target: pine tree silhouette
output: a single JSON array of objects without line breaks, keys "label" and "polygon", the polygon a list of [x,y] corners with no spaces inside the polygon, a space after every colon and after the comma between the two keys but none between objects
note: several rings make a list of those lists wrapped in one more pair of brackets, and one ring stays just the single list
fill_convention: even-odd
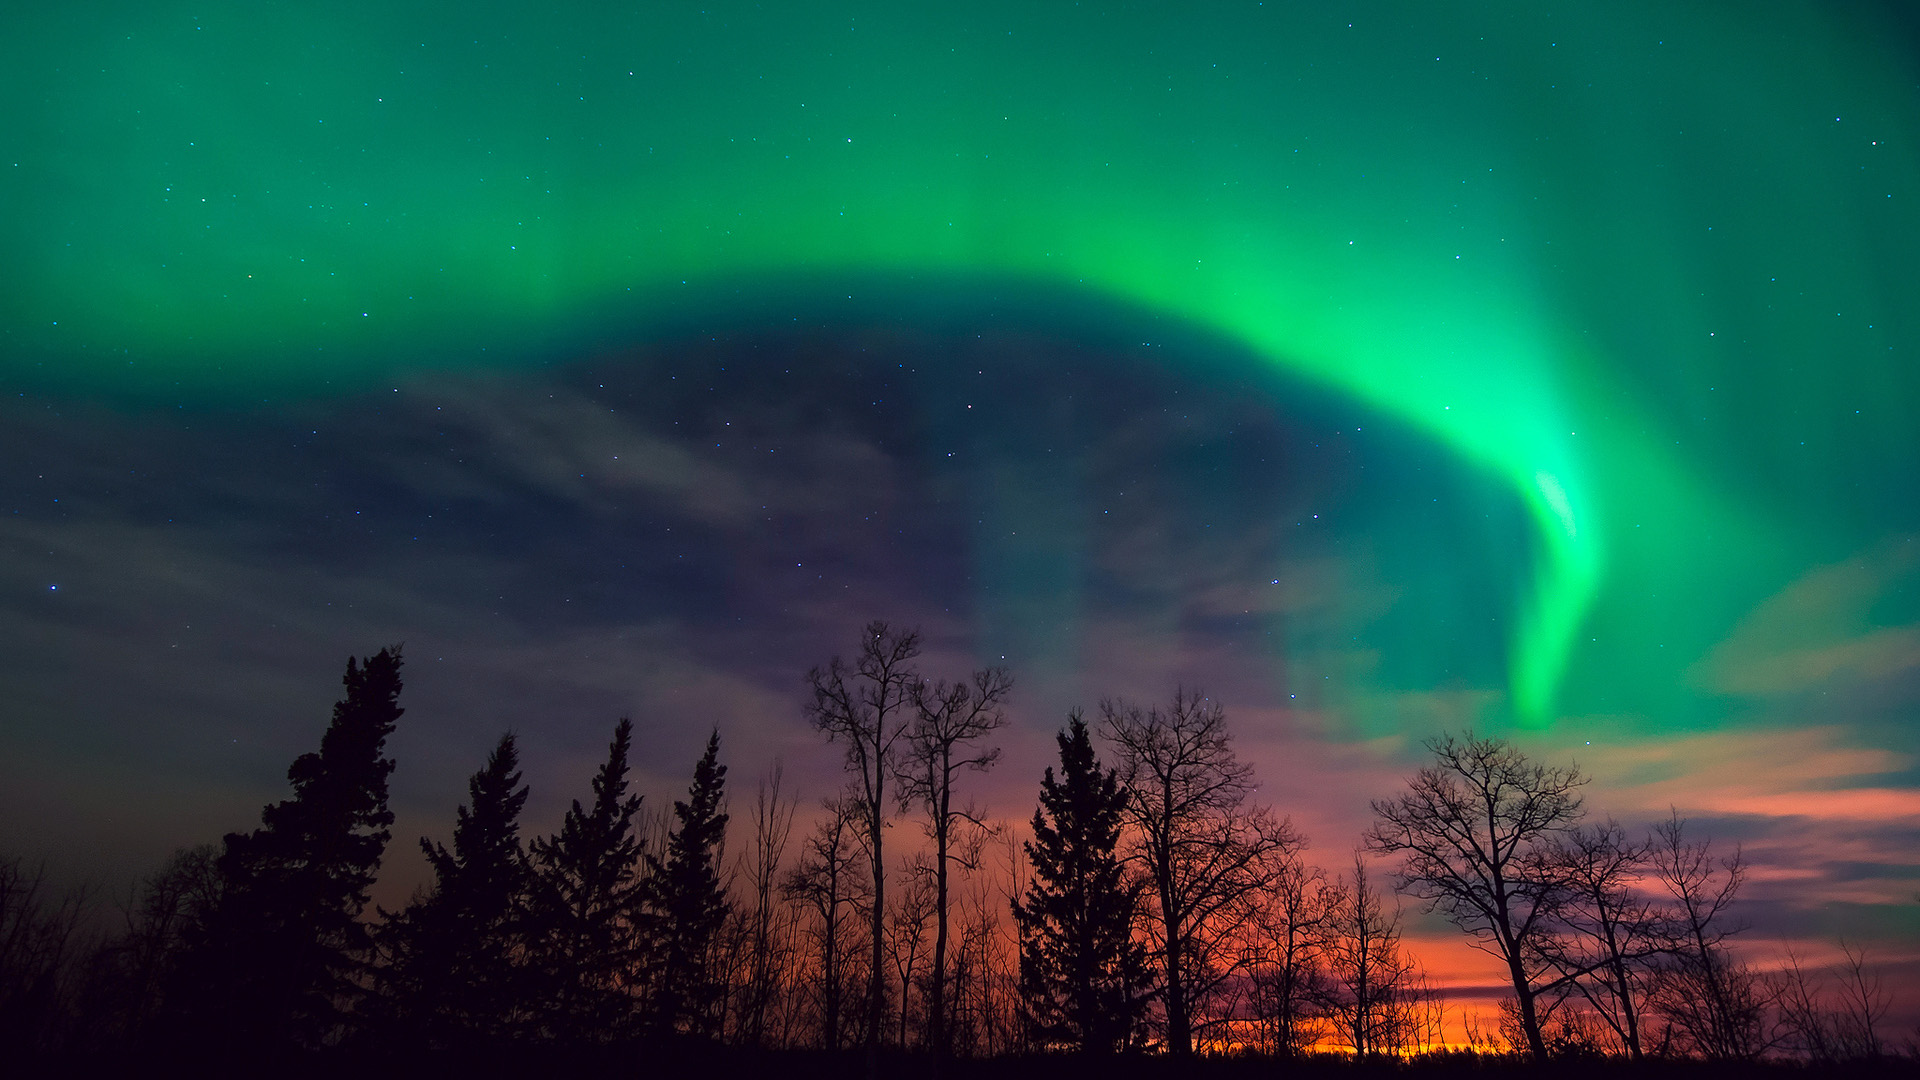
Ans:
[{"label": "pine tree silhouette", "polygon": [[1140,887],[1128,881],[1118,847],[1125,796],[1113,771],[1103,771],[1095,757],[1086,725],[1077,711],[1070,715],[1068,728],[1057,735],[1062,767],[1058,779],[1050,766],[1045,772],[1039,808],[1032,819],[1033,840],[1023,845],[1034,870],[1025,898],[1012,906],[1020,938],[1020,980],[1025,1018],[1034,1039],[1042,1045],[1067,1045],[1090,1053],[1109,1053],[1128,1046],[1149,997],[1146,951],[1131,935]]},{"label": "pine tree silhouette", "polygon": [[709,953],[731,910],[716,866],[730,816],[720,811],[726,767],[717,763],[719,735],[714,730],[695,769],[687,801],[676,801],[672,810],[677,823],[668,838],[665,862],[650,854],[646,858],[649,871],[643,890],[654,960],[653,1026],[656,1032],[706,1035],[717,987]]},{"label": "pine tree silhouette", "polygon": [[526,931],[531,869],[518,835],[518,817],[530,793],[522,784],[514,735],[503,735],[482,769],[469,779],[470,803],[457,808],[452,850],[424,837],[419,842],[436,876],[431,889],[390,920],[380,935],[388,960],[382,979],[388,1011],[405,1035],[416,1037],[435,1049],[473,1040],[499,1040],[515,1034],[523,1017],[528,989],[521,946]]},{"label": "pine tree silhouette", "polygon": [[387,782],[395,763],[383,755],[384,743],[403,711],[399,706],[401,655],[396,645],[358,662],[350,658],[343,679],[347,696],[336,704],[318,753],[303,754],[288,770],[295,797],[263,809],[261,829],[228,835],[217,867],[224,882],[218,907],[194,931],[177,992],[169,995],[192,1037],[217,1040],[235,1050],[318,1046],[339,1039],[352,1019],[361,997],[369,951],[369,930],[360,920],[394,819],[387,806]]},{"label": "pine tree silhouette", "polygon": [[607,759],[592,781],[593,805],[587,810],[574,800],[557,835],[532,842],[532,855],[536,867],[532,951],[542,984],[544,1033],[568,1041],[603,1041],[625,1034],[633,1018],[635,977],[641,959],[636,924],[641,880],[638,874],[642,845],[632,822],[642,803],[641,795],[627,795],[632,723],[624,717],[617,723]]}]

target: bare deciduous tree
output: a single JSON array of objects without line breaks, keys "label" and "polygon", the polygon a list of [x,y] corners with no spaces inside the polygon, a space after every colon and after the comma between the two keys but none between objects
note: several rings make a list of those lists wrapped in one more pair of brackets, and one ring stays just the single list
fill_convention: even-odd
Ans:
[{"label": "bare deciduous tree", "polygon": [[1231,748],[1223,708],[1199,694],[1181,689],[1168,706],[1144,709],[1115,700],[1101,703],[1103,734],[1116,750],[1136,859],[1150,880],[1151,913],[1162,977],[1167,1047],[1177,1057],[1193,1053],[1196,1008],[1229,978],[1232,958],[1223,955],[1236,930],[1255,914],[1257,897],[1269,887],[1285,861],[1303,842],[1288,820],[1276,819],[1267,808],[1246,805],[1254,789],[1251,766],[1239,761]]},{"label": "bare deciduous tree", "polygon": [[1469,934],[1474,946],[1502,960],[1515,991],[1518,1018],[1528,1049],[1536,1061],[1546,1060],[1537,999],[1542,992],[1560,983],[1541,957],[1539,946],[1564,895],[1564,881],[1549,856],[1549,844],[1576,824],[1583,809],[1578,790],[1586,781],[1577,769],[1540,766],[1503,740],[1476,738],[1469,732],[1458,738],[1449,733],[1428,744],[1435,763],[1419,770],[1398,798],[1373,803],[1376,821],[1366,834],[1366,846],[1375,853],[1404,855],[1396,886],[1421,898]]},{"label": "bare deciduous tree", "polygon": [[65,1027],[71,1020],[71,998],[82,958],[92,949],[84,931],[92,901],[85,887],[54,895],[44,864],[29,870],[21,857],[0,858],[0,1043],[17,1057],[53,1051],[67,1041]]},{"label": "bare deciduous tree", "polygon": [[1316,994],[1335,1034],[1358,1059],[1396,1053],[1408,1047],[1414,1036],[1416,966],[1400,945],[1399,911],[1388,911],[1370,881],[1362,856],[1356,853],[1352,877],[1332,896],[1324,948],[1327,976]]},{"label": "bare deciduous tree", "polygon": [[1838,990],[1830,990],[1821,973],[1808,971],[1791,949],[1786,953],[1784,965],[1776,975],[1776,1009],[1783,1042],[1812,1063],[1825,1064],[1878,1059],[1888,1052],[1878,1031],[1892,1002],[1880,974],[1867,966],[1865,949],[1857,949],[1842,940]]},{"label": "bare deciduous tree", "polygon": [[871,877],[869,985],[865,1032],[868,1077],[877,1076],[882,1002],[884,998],[884,927],[886,870],[883,853],[885,814],[897,745],[906,734],[917,676],[910,664],[919,654],[919,634],[913,630],[894,631],[885,621],[873,621],[865,627],[858,655],[850,665],[836,655],[826,668],[810,669],[807,678],[813,697],[807,712],[817,728],[845,746],[847,768],[853,775],[855,796],[861,813]]},{"label": "bare deciduous tree", "polygon": [[1867,966],[1867,955],[1864,948],[1857,949],[1843,940],[1840,945],[1844,958],[1842,965],[1837,1028],[1840,1047],[1851,1058],[1876,1059],[1887,1053],[1879,1031],[1892,1002],[1881,975]]},{"label": "bare deciduous tree", "polygon": [[855,834],[863,812],[855,798],[849,795],[825,803],[827,813],[804,843],[801,859],[783,884],[786,893],[809,908],[816,918],[811,934],[820,963],[813,981],[819,992],[820,1045],[829,1051],[840,1047],[840,1024],[844,1002],[843,977],[846,907],[858,903],[860,891],[856,865],[859,854]]},{"label": "bare deciduous tree", "polygon": [[955,826],[965,823],[980,829],[988,828],[976,812],[954,806],[955,779],[962,770],[989,770],[999,757],[999,748],[978,745],[1005,725],[1004,703],[1014,684],[1004,668],[976,670],[970,682],[916,684],[912,697],[917,717],[910,734],[900,793],[901,804],[918,803],[927,815],[927,833],[934,844],[933,863],[935,933],[927,995],[928,1034],[936,1078],[947,1049],[948,1006],[946,1001],[950,898],[949,872],[956,854],[953,847]]},{"label": "bare deciduous tree", "polygon": [[1330,926],[1341,890],[1326,880],[1325,873],[1294,855],[1283,860],[1267,894],[1254,915],[1245,938],[1242,965],[1248,973],[1250,1004],[1269,1053],[1282,1058],[1296,1058],[1312,1048],[1320,1035],[1318,1001],[1326,980],[1325,953]]},{"label": "bare deciduous tree", "polygon": [[[908,1047],[914,1015],[914,991],[927,958],[926,928],[936,912],[932,870],[923,857],[913,860],[905,888],[899,892],[889,914],[887,947],[900,988],[897,1016],[897,1046]],[[922,986],[921,1004],[931,1007],[930,987]]]},{"label": "bare deciduous tree", "polygon": [[1738,847],[1731,857],[1715,858],[1710,841],[1690,842],[1676,810],[1667,821],[1655,825],[1651,857],[1656,875],[1670,895],[1668,960],[1661,965],[1649,995],[1649,1004],[1666,1021],[1668,1040],[1681,1048],[1713,1060],[1748,1060],[1759,1056],[1771,1043],[1765,1023],[1774,989],[1754,970],[1734,957],[1726,943],[1746,927],[1731,920],[1729,913],[1747,870]]},{"label": "bare deciduous tree", "polygon": [[1648,963],[1664,953],[1663,913],[1638,890],[1640,880],[1648,871],[1648,843],[1634,843],[1611,818],[1601,825],[1576,827],[1557,839],[1549,855],[1558,868],[1567,892],[1558,914],[1559,933],[1541,942],[1541,953],[1569,982],[1566,988],[1580,997],[1609,1030],[1627,1056],[1636,1061],[1643,1059],[1641,1004],[1644,996]]},{"label": "bare deciduous tree", "polygon": [[137,1038],[144,1036],[164,1004],[163,998],[172,972],[188,943],[189,929],[217,909],[224,882],[217,865],[220,849],[211,843],[176,850],[162,867],[140,879],[126,913],[125,929],[114,946],[125,982],[124,1035]]},{"label": "bare deciduous tree", "polygon": [[744,871],[752,899],[746,912],[747,964],[741,1006],[741,1036],[750,1046],[765,1045],[768,1013],[782,965],[775,899],[777,879],[791,832],[795,808],[794,801],[782,795],[783,768],[777,761],[758,783],[753,811],[754,835]]}]

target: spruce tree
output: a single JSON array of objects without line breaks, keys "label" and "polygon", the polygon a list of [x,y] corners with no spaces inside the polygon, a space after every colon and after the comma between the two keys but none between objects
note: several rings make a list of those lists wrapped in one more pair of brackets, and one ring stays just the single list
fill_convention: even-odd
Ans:
[{"label": "spruce tree", "polygon": [[435,874],[432,889],[392,919],[382,933],[389,961],[384,976],[388,1010],[400,1026],[399,1034],[423,1038],[432,1046],[445,1046],[473,1039],[500,1039],[513,1035],[527,1003],[520,944],[526,930],[530,867],[519,839],[519,815],[530,793],[521,783],[514,735],[504,734],[482,769],[469,779],[470,803],[457,808],[452,850],[423,836],[419,842]]},{"label": "spruce tree", "polygon": [[231,1048],[312,1047],[338,1039],[352,1020],[362,991],[370,941],[367,926],[360,921],[394,819],[386,804],[393,761],[382,754],[399,715],[401,655],[396,645],[358,662],[349,657],[343,680],[347,696],[337,703],[318,752],[301,755],[288,770],[295,797],[264,808],[261,829],[227,835],[217,866],[222,881],[220,902],[194,932],[178,993],[170,996],[183,1012],[179,1036],[216,1039]]},{"label": "spruce tree", "polygon": [[1023,846],[1034,871],[1025,898],[1012,906],[1020,938],[1020,978],[1025,1019],[1035,1042],[1102,1054],[1128,1047],[1147,1001],[1147,955],[1132,933],[1139,889],[1128,881],[1118,847],[1125,796],[1114,772],[1100,769],[1086,726],[1077,710],[1057,738],[1061,760],[1060,776],[1049,766],[1043,779],[1040,803],[1032,821],[1033,839]]},{"label": "spruce tree", "polygon": [[729,817],[720,810],[726,767],[717,763],[719,736],[714,730],[695,769],[688,800],[674,802],[673,811],[676,824],[668,838],[665,861],[647,854],[648,873],[642,895],[648,911],[654,976],[653,1025],[656,1032],[668,1035],[677,1033],[708,1034],[705,1028],[717,989],[711,966],[710,950],[731,909],[717,867]]},{"label": "spruce tree", "polygon": [[611,1039],[625,1032],[632,1020],[634,976],[640,960],[636,920],[641,880],[638,873],[643,846],[632,823],[643,799],[626,793],[632,722],[624,717],[617,723],[607,758],[592,781],[593,803],[590,810],[574,800],[557,834],[532,843],[535,877],[532,952],[541,977],[543,1025],[547,1034],[567,1040]]}]

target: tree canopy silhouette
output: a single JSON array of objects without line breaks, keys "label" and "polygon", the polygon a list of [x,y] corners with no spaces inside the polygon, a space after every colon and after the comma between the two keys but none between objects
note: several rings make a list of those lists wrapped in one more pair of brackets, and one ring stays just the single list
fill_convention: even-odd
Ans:
[{"label": "tree canopy silhouette", "polygon": [[675,824],[667,840],[665,860],[647,854],[648,871],[640,896],[646,908],[652,958],[654,1030],[664,1034],[678,1033],[710,1034],[711,1011],[718,990],[712,966],[712,945],[732,909],[717,867],[730,815],[721,811],[727,767],[718,763],[719,734],[714,730],[696,767],[688,798],[673,805]]},{"label": "tree canopy silhouette", "polygon": [[1504,740],[1476,738],[1469,732],[1461,737],[1446,734],[1428,744],[1435,763],[1419,770],[1399,797],[1372,802],[1376,820],[1364,837],[1369,851],[1404,855],[1397,886],[1421,898],[1469,934],[1475,946],[1502,960],[1516,994],[1520,1024],[1532,1058],[1543,1062],[1547,1056],[1537,999],[1546,986],[1565,982],[1566,976],[1554,978],[1538,947],[1550,932],[1565,889],[1565,873],[1552,857],[1552,843],[1577,823],[1583,810],[1578,790],[1586,781],[1576,767],[1549,767],[1534,762]]},{"label": "tree canopy silhouette", "polygon": [[1133,857],[1151,882],[1148,916],[1154,932],[1168,1049],[1175,1057],[1192,1054],[1197,1009],[1232,977],[1232,963],[1225,953],[1237,931],[1257,915],[1257,901],[1284,869],[1285,860],[1305,843],[1287,819],[1276,820],[1265,807],[1246,805],[1254,787],[1251,768],[1233,753],[1222,707],[1196,691],[1177,690],[1171,703],[1144,709],[1119,701],[1102,701],[1103,730],[1117,750],[1126,815],[1133,834]]},{"label": "tree canopy silhouette", "polygon": [[521,782],[515,738],[510,732],[502,736],[483,768],[469,779],[469,803],[457,807],[452,849],[424,837],[419,841],[435,876],[431,889],[388,922],[381,933],[387,959],[383,979],[384,995],[402,1028],[425,1038],[429,1045],[444,1046],[463,1039],[502,1039],[516,1033],[529,991],[522,961],[531,870],[518,836],[518,818],[530,792]]},{"label": "tree canopy silhouette", "polygon": [[573,801],[557,834],[534,841],[531,847],[536,870],[533,899],[534,936],[531,951],[544,985],[543,1024],[547,1035],[570,1040],[603,1041],[625,1033],[633,1020],[635,976],[641,959],[636,931],[641,882],[639,874],[642,844],[633,824],[643,797],[627,794],[632,721],[623,717],[616,725],[606,759],[592,780],[592,807]]},{"label": "tree canopy silhouette", "polygon": [[223,881],[219,904],[198,929],[191,959],[181,970],[190,985],[172,999],[200,1019],[226,1029],[216,1037],[275,1045],[317,1046],[334,1038],[361,998],[370,941],[361,918],[389,836],[388,780],[395,763],[384,755],[385,742],[401,713],[401,649],[394,645],[360,661],[349,658],[343,680],[347,694],[335,706],[318,752],[300,755],[288,770],[295,797],[266,807],[258,830],[228,834],[218,866]]}]

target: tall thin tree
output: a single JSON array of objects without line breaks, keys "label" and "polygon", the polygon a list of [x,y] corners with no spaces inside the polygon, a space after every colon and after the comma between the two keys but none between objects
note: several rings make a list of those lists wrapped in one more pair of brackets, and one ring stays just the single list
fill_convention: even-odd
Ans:
[{"label": "tall thin tree", "polygon": [[917,630],[895,630],[882,620],[867,624],[855,660],[850,664],[835,656],[826,668],[813,668],[806,677],[813,696],[807,710],[811,721],[830,739],[844,744],[846,767],[853,775],[853,791],[861,813],[871,880],[869,987],[865,1039],[868,1080],[876,1076],[885,990],[884,945],[885,890],[884,825],[896,751],[912,718],[912,695],[919,678],[911,665],[920,652]]},{"label": "tall thin tree", "polygon": [[1730,857],[1716,857],[1710,840],[1690,841],[1677,811],[1655,826],[1651,854],[1655,874],[1670,896],[1668,959],[1660,970],[1648,999],[1668,1025],[1668,1038],[1710,1060],[1745,1060],[1757,1057],[1769,1047],[1772,1035],[1763,1028],[1774,989],[1732,954],[1728,941],[1746,927],[1732,920],[1729,912],[1747,875],[1744,860],[1738,847]]},{"label": "tall thin tree", "polygon": [[752,906],[748,918],[748,957],[742,1008],[742,1036],[749,1046],[763,1046],[767,1040],[768,1014],[783,966],[783,948],[778,936],[776,901],[779,875],[792,827],[795,801],[782,795],[783,769],[777,760],[758,783],[753,810],[754,833],[746,867]]},{"label": "tall thin tree", "polygon": [[1643,1060],[1642,1004],[1649,965],[1664,952],[1663,919],[1656,905],[1643,895],[1640,884],[1648,869],[1648,843],[1632,841],[1611,818],[1601,825],[1575,827],[1551,844],[1549,857],[1557,866],[1565,888],[1564,900],[1557,910],[1558,933],[1543,936],[1539,947],[1544,959],[1563,974],[1614,1036],[1630,1060]]},{"label": "tall thin tree", "polygon": [[1357,1058],[1364,1059],[1400,1051],[1408,1042],[1411,997],[1416,973],[1411,959],[1402,948],[1398,909],[1389,911],[1372,884],[1362,856],[1356,852],[1352,876],[1333,899],[1325,952],[1329,977],[1321,987],[1319,997],[1335,1032]]},{"label": "tall thin tree", "polygon": [[825,814],[803,844],[802,856],[784,883],[785,893],[814,912],[813,941],[820,960],[815,983],[819,991],[820,1047],[832,1052],[841,1048],[841,1021],[844,998],[845,908],[859,904],[861,890],[856,879],[858,841],[854,835],[862,814],[857,799],[850,793],[824,803]]},{"label": "tall thin tree", "polygon": [[955,827],[967,822],[978,829],[987,827],[977,814],[954,804],[956,777],[965,770],[986,771],[999,759],[999,748],[978,745],[1006,724],[1004,704],[1014,682],[1002,667],[975,671],[970,682],[914,686],[913,701],[917,717],[909,733],[907,764],[901,775],[900,802],[919,804],[927,818],[927,831],[934,845],[933,860],[935,934],[928,985],[928,1037],[937,1078],[948,1050],[947,970],[950,934],[949,874],[956,855],[953,844]]},{"label": "tall thin tree", "polygon": [[1302,1057],[1317,1041],[1322,1013],[1318,1006],[1326,981],[1326,951],[1336,907],[1345,895],[1339,886],[1296,854],[1285,859],[1269,890],[1265,893],[1246,936],[1242,964],[1248,973],[1250,1006],[1265,1032],[1269,1053],[1287,1059]]}]

